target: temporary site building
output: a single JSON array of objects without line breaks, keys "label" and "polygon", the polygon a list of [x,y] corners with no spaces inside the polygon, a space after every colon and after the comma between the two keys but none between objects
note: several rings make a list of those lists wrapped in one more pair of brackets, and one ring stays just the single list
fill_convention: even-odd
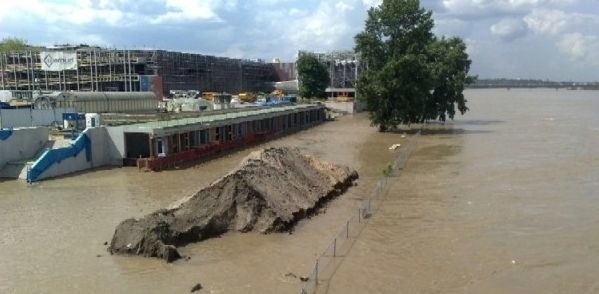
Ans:
[{"label": "temporary site building", "polygon": [[93,113],[119,113],[148,112],[157,111],[159,101],[153,92],[64,92],[53,98],[53,106],[57,108],[74,108],[76,112]]}]

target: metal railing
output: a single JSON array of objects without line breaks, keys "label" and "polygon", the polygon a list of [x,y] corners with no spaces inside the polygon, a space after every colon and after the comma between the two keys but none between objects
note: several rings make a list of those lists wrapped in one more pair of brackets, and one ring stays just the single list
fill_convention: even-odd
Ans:
[{"label": "metal railing", "polygon": [[37,181],[40,176],[53,165],[71,157],[76,157],[80,152],[85,151],[86,159],[87,163],[92,160],[92,145],[90,137],[85,133],[81,133],[70,146],[54,149],[48,148],[32,165],[27,171],[27,182],[30,183]]},{"label": "metal railing", "polygon": [[380,205],[389,188],[390,178],[399,174],[405,165],[413,149],[415,139],[420,135],[420,131],[411,138],[390,166],[386,173],[378,182],[368,198],[362,201],[359,206],[334,237],[322,254],[316,258],[315,264],[313,270],[304,282],[300,291],[301,294],[326,293],[329,283],[343,259],[350,251],[355,241],[359,236],[362,230],[366,225],[372,215],[376,212]]}]

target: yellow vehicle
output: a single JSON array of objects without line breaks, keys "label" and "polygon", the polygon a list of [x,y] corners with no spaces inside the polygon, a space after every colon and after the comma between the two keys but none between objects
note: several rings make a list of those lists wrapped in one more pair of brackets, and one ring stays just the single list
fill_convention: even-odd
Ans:
[{"label": "yellow vehicle", "polygon": [[271,95],[275,96],[279,98],[280,98],[284,96],[284,94],[283,90],[277,89],[275,89],[275,90],[271,92]]},{"label": "yellow vehicle", "polygon": [[243,102],[253,102],[256,100],[256,96],[254,93],[248,92],[242,92],[238,94],[238,96],[239,100]]},{"label": "yellow vehicle", "polygon": [[202,99],[209,101],[213,101],[215,96],[219,94],[220,93],[212,92],[203,92],[202,95]]},{"label": "yellow vehicle", "polygon": [[336,101],[339,102],[347,102],[352,100],[348,93],[338,93],[338,94],[335,98]]}]

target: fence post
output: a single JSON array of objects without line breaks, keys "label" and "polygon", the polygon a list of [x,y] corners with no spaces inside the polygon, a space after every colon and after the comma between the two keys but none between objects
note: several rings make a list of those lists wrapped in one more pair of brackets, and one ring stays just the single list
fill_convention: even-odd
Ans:
[{"label": "fence post", "polygon": [[362,214],[361,208],[358,208],[358,220],[360,224],[361,222],[361,212]]},{"label": "fence post", "polygon": [[337,238],[334,239],[333,253],[333,257],[336,257],[336,248]]},{"label": "fence post", "polygon": [[346,230],[346,238],[349,239],[349,223],[351,222],[347,221]]},{"label": "fence post", "polygon": [[318,280],[319,264],[319,259],[316,260],[315,273],[315,283],[316,285],[318,284]]}]

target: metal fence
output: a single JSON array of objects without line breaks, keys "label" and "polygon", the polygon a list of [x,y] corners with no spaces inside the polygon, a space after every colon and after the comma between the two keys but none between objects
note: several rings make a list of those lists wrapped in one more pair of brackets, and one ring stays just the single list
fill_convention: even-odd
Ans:
[{"label": "metal fence", "polygon": [[359,206],[334,237],[328,246],[316,260],[315,265],[300,291],[300,294],[326,293],[328,288],[329,283],[343,259],[350,251],[355,241],[359,236],[362,230],[366,225],[370,217],[376,212],[380,205],[389,188],[390,178],[398,174],[403,168],[407,160],[413,149],[415,140],[420,134],[419,130],[408,142],[390,166],[391,167],[388,171],[378,182],[368,198],[362,201]]}]

